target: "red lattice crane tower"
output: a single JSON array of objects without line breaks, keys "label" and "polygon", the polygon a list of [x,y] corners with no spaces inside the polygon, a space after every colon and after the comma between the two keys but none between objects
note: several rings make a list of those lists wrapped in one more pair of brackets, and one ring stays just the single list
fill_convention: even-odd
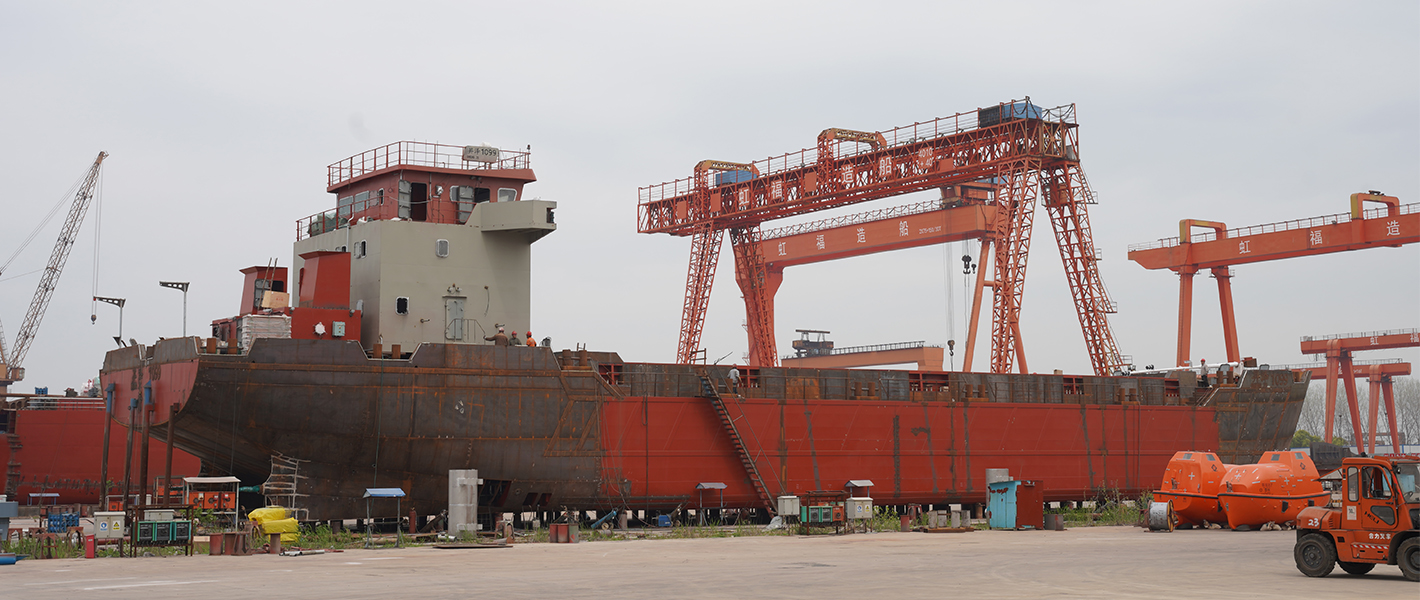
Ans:
[{"label": "red lattice crane tower", "polygon": [[22,363],[35,336],[53,295],[78,233],[94,195],[102,164],[108,153],[100,151],[88,170],[82,182],[78,187],[61,230],[14,343],[7,353],[3,340],[3,330],[0,330],[0,393],[10,384],[23,378]]},{"label": "red lattice crane tower", "polygon": [[1094,198],[1079,166],[1077,126],[1073,104],[1044,111],[1025,99],[880,132],[829,129],[822,132],[815,147],[747,164],[709,160],[698,163],[691,177],[639,189],[638,231],[692,237],[677,361],[687,363],[697,354],[724,231],[729,230],[736,263],[736,278],[745,296],[752,365],[776,365],[771,282],[762,248],[761,223],[914,192],[986,180],[995,184],[993,228],[983,236],[983,257],[990,247],[994,265],[994,280],[987,282],[983,268],[977,283],[978,309],[982,286],[992,287],[991,372],[1027,371],[1019,323],[1019,316],[1036,201],[1042,201],[1050,214],[1094,370],[1104,375],[1124,366],[1106,317],[1115,310],[1099,277],[1086,207]]}]

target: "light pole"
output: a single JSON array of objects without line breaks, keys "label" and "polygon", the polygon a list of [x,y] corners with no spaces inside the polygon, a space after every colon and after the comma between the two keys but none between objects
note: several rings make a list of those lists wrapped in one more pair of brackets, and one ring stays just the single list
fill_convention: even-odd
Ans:
[{"label": "light pole", "polygon": [[118,307],[120,311],[119,328],[119,335],[114,337],[119,346],[123,346],[122,336],[123,310],[126,300],[122,298],[99,297],[95,296],[93,300],[98,302],[102,302],[112,304]]},{"label": "light pole", "polygon": [[189,282],[173,282],[159,281],[160,286],[172,289],[176,289],[183,292],[183,337],[186,337],[187,300],[187,295]]}]

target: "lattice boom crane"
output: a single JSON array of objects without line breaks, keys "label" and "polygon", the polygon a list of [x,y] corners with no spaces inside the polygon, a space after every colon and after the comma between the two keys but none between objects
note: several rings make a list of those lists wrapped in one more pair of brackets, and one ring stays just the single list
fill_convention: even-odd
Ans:
[{"label": "lattice boom crane", "polygon": [[108,154],[101,150],[78,189],[35,293],[14,343],[7,354],[0,348],[0,386],[24,378],[21,366],[47,308],[91,201],[102,163]]},{"label": "lattice boom crane", "polygon": [[[987,282],[983,268],[976,285],[978,309],[983,286],[993,289],[991,372],[1027,371],[1018,320],[1036,200],[1046,203],[1095,372],[1108,375],[1128,363],[1119,353],[1106,316],[1115,310],[1099,276],[1086,207],[1094,198],[1079,166],[1077,126],[1073,104],[1042,111],[1027,98],[881,132],[829,129],[820,133],[816,147],[751,163],[706,160],[696,166],[692,177],[639,189],[638,230],[693,238],[677,360],[688,363],[697,354],[724,231],[729,230],[736,261],[736,277],[745,296],[752,364],[776,365],[772,300],[760,229],[763,222],[924,190],[987,180],[996,185],[993,229],[983,237],[982,257],[992,247],[995,278]],[[966,365],[968,371],[975,329],[973,320]]]}]

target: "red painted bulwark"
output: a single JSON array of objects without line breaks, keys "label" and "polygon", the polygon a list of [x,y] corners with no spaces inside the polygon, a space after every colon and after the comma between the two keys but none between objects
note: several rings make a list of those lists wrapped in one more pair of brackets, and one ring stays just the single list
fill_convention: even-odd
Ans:
[{"label": "red painted bulwark", "polygon": [[[984,502],[986,468],[1007,468],[1015,479],[1039,481],[1046,501],[1080,499],[1104,488],[1130,494],[1158,488],[1160,475],[1179,447],[1217,448],[1219,432],[1211,409],[1188,407],[1003,403],[975,402],[904,404],[899,402],[743,399],[730,410],[745,412],[736,422],[771,495],[799,494],[811,490],[839,490],[849,479],[873,479],[873,497],[882,503]],[[610,496],[671,497],[685,494],[700,482],[725,482],[725,502],[732,506],[755,506],[758,498],[710,404],[702,398],[649,397],[607,402],[602,426],[604,482],[630,480],[632,489],[604,490]]]}]

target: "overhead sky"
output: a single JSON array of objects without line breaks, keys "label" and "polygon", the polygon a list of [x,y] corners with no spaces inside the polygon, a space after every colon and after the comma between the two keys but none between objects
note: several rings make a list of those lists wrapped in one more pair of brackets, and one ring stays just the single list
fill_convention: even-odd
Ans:
[{"label": "overhead sky", "polygon": [[[1275,2],[1091,3],[1035,2],[400,3],[351,1],[324,3],[3,2],[0,6],[0,259],[7,258],[58,202],[65,207],[0,277],[0,319],[12,344],[59,230],[71,186],[102,149],[112,154],[103,168],[101,204],[89,213],[28,357],[25,387],[76,388],[95,375],[120,326],[116,307],[91,304],[93,294],[126,298],[122,336],[147,343],[182,333],[182,294],[158,287],[158,280],[189,281],[187,333],[210,336],[209,322],[238,311],[241,267],[291,262],[296,220],[336,205],[324,189],[327,164],[390,141],[417,140],[530,149],[537,177],[527,196],[557,201],[559,231],[534,244],[532,324],[523,324],[561,348],[581,343],[637,361],[671,361],[677,345],[689,239],[636,233],[637,187],[687,176],[702,158],[747,161],[809,147],[825,127],[881,130],[1026,96],[1042,107],[1077,104],[1082,164],[1100,198],[1090,213],[1105,282],[1120,308],[1111,320],[1120,348],[1140,366],[1173,362],[1178,277],[1127,261],[1126,246],[1175,235],[1183,217],[1249,225],[1346,212],[1349,194],[1372,189],[1420,203],[1420,5],[1412,1],[1351,3]],[[1302,335],[1420,327],[1420,246],[1238,266],[1234,286],[1242,353],[1272,364],[1305,362],[1297,343]],[[839,346],[965,338],[959,243],[791,268],[777,297],[777,344],[786,351],[798,328],[830,330]],[[1037,218],[1021,325],[1031,371],[1089,372],[1090,366],[1047,218]],[[735,363],[745,351],[744,311],[726,249],[702,340],[711,358]],[[1215,286],[1201,275],[1195,288],[1194,358],[1223,359]],[[1420,360],[1415,349],[1362,356]],[[103,209],[97,266],[93,246]]]}]

